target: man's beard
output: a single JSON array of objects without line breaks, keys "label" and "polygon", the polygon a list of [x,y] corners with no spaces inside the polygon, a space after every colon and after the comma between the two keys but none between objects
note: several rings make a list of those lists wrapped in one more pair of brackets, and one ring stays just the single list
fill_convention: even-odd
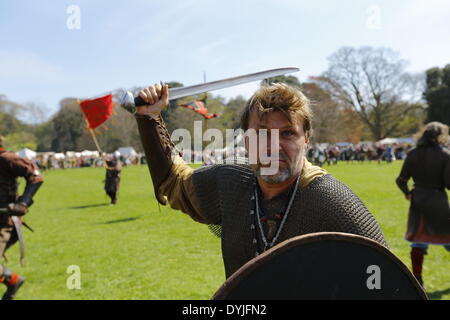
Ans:
[{"label": "man's beard", "polygon": [[269,174],[263,174],[263,170],[268,168],[263,168],[260,166],[256,169],[256,173],[257,177],[262,179],[264,181],[269,184],[277,184],[282,183],[286,181],[292,177],[297,171],[297,167],[299,166],[299,162],[300,158],[296,158],[292,164],[288,158],[285,154],[279,154],[279,159],[284,160],[287,167],[281,168],[278,162],[278,169],[276,173],[268,175]]},{"label": "man's beard", "polygon": [[279,169],[277,173],[273,175],[262,175],[261,172],[261,167],[256,168],[256,174],[258,178],[260,178],[264,181],[269,184],[278,184],[286,181],[292,177],[293,173],[290,167],[282,169]]}]

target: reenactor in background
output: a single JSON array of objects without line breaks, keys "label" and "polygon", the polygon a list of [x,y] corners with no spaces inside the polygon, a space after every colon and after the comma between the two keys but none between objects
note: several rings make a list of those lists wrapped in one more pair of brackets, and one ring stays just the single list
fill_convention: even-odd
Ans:
[{"label": "reenactor in background", "polygon": [[[421,137],[417,143],[417,147],[409,152],[405,160],[400,174],[396,181],[397,185],[410,203],[408,225],[405,239],[411,242],[412,272],[423,286],[422,271],[424,257],[427,253],[429,244],[442,245],[450,252],[450,209],[446,189],[450,189],[450,151],[444,146],[448,141],[449,127],[439,122],[433,122],[426,125]],[[412,191],[408,187],[408,182],[411,177],[415,183]]]},{"label": "reenactor in background", "polygon": [[116,204],[117,200],[117,193],[119,189],[120,183],[120,179],[121,167],[120,160],[114,158],[110,158],[105,161],[106,165],[105,190],[108,195],[111,199],[111,203],[112,205]]},{"label": "reenactor in background", "polygon": [[[28,211],[33,202],[32,198],[40,187],[43,182],[43,178],[39,172],[37,166],[31,161],[20,157],[13,152],[10,152],[3,149],[3,137],[0,136],[0,255],[5,256],[5,251],[19,240],[21,243],[21,262],[23,258],[23,243],[21,233],[22,218]],[[9,300],[13,299],[18,290],[24,282],[25,278],[12,271],[5,266],[0,264],[0,282],[6,285],[7,289],[3,296],[2,300]],[[26,186],[22,195],[18,197],[18,188],[17,177],[23,177],[26,181]]]}]

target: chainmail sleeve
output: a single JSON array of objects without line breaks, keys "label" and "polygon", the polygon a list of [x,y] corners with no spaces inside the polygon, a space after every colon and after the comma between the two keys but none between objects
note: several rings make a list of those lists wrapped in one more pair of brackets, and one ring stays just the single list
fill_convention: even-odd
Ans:
[{"label": "chainmail sleeve", "polygon": [[171,208],[182,211],[190,216],[194,221],[207,224],[213,234],[219,237],[221,236],[222,208],[221,192],[218,181],[223,173],[223,165],[207,166],[194,170],[186,164],[180,158],[173,163],[169,176],[162,184],[160,188],[160,192],[168,202]]},{"label": "chainmail sleeve", "polygon": [[[386,247],[388,246],[384,236],[376,220],[359,198],[344,184],[331,176],[332,175],[326,175],[320,184],[313,182],[310,187],[314,191],[311,195],[311,200],[310,205],[317,208],[313,211],[322,213],[324,231],[331,232],[338,232],[355,234],[369,238],[376,241]],[[314,199],[314,194],[321,199]]]},{"label": "chainmail sleeve", "polygon": [[196,197],[198,198],[200,206],[199,210],[204,217],[206,217],[207,222],[214,230],[214,226],[220,226],[222,221],[221,212],[221,201],[220,192],[217,181],[220,175],[222,165],[213,165],[200,168],[194,171],[193,176],[193,183],[195,190]]},{"label": "chainmail sleeve", "polygon": [[193,178],[193,184],[195,189],[195,193],[199,204],[199,211],[202,216],[207,217],[208,225],[211,232],[217,237],[222,238],[223,213],[231,210],[238,212],[243,209],[237,206],[236,197],[241,198],[243,195],[239,192],[240,188],[246,189],[252,185],[249,182],[249,176],[254,176],[251,170],[247,165],[247,160],[244,158],[229,159],[228,164],[217,164],[203,167],[194,171]]}]

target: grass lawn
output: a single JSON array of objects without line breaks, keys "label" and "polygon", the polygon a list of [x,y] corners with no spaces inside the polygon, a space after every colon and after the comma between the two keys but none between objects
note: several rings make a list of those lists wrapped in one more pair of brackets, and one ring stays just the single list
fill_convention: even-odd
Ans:
[{"label": "grass lawn", "polygon": [[[154,197],[147,167],[124,167],[118,204],[111,207],[103,189],[104,168],[92,168],[60,170],[45,173],[45,183],[36,197],[34,205],[25,220],[35,229],[35,233],[24,230],[26,246],[26,263],[24,267],[18,265],[19,251],[18,244],[8,251],[8,266],[27,277],[27,281],[18,295],[18,299],[209,299],[225,280],[219,240],[212,235],[206,226],[195,223],[181,213],[158,205]],[[392,250],[408,266],[410,266],[408,243],[403,240],[406,224],[408,203],[397,188],[394,181],[401,167],[401,162],[390,165],[384,164],[341,164],[324,168],[348,185],[362,199],[379,222]],[[430,299],[450,299],[450,255],[443,247],[431,246],[424,265],[424,278]],[[81,290],[71,290],[67,289],[68,267],[74,265],[79,266],[81,273]]]}]

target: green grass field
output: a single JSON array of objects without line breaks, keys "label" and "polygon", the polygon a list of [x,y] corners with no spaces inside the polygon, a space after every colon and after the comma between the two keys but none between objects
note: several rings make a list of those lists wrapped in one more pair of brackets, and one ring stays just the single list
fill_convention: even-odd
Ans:
[{"label": "green grass field", "polygon": [[[124,167],[118,205],[108,206],[108,199],[103,190],[104,168],[73,169],[45,172],[45,183],[36,197],[34,205],[25,219],[35,230],[35,234],[24,229],[26,248],[26,265],[21,268],[18,263],[19,252],[18,243],[8,251],[9,267],[26,276],[27,281],[18,295],[17,299],[209,299],[225,280],[219,239],[215,238],[204,225],[197,224],[181,213],[159,205],[155,201],[147,167]],[[409,267],[409,245],[403,238],[406,225],[408,203],[397,188],[394,181],[400,170],[401,162],[393,164],[341,164],[324,168],[348,185],[365,203],[378,220],[393,252]],[[430,299],[450,299],[450,255],[443,247],[431,246],[424,265],[424,278]],[[69,290],[66,283],[69,276],[67,270],[70,265],[79,265],[81,272],[81,290]]]}]

